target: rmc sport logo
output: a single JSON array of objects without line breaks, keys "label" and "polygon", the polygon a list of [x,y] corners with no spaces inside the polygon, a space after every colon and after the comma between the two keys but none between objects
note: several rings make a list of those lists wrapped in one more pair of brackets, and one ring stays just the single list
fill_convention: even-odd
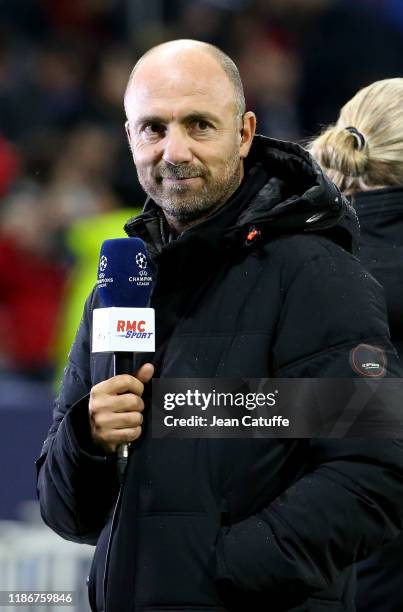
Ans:
[{"label": "rmc sport logo", "polygon": [[126,337],[127,338],[150,338],[154,332],[146,332],[146,322],[143,320],[137,321],[121,320],[117,320],[117,335]]}]

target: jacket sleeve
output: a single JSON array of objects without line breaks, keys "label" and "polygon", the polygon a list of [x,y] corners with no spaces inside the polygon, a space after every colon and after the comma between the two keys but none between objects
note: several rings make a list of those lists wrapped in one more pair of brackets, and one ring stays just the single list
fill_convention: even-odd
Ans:
[{"label": "jacket sleeve", "polygon": [[[224,588],[249,594],[267,592],[269,596],[277,596],[290,605],[327,588],[345,568],[355,561],[366,557],[375,549],[396,536],[402,527],[403,505],[403,440],[337,439],[323,439],[310,440],[309,471],[257,514],[221,530],[217,541],[216,556],[216,581]],[[305,261],[286,289],[274,353],[277,377],[354,377],[350,362],[350,351],[360,343],[382,346],[389,355],[392,375],[401,375],[388,336],[381,288],[362,268],[358,260],[332,246],[323,246]]]},{"label": "jacket sleeve", "polygon": [[116,474],[116,465],[114,456],[103,456],[91,442],[88,409],[89,392],[92,386],[90,368],[90,319],[92,295],[87,300],[83,317],[70,353],[59,395],[55,402],[52,424],[37,463],[37,488],[42,516],[46,524],[64,538],[75,541],[95,544],[99,534],[105,524],[117,492],[118,484]]}]

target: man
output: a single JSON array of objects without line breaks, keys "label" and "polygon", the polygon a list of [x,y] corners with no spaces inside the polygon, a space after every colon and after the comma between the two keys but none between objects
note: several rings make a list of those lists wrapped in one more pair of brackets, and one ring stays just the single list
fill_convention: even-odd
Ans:
[{"label": "man", "polygon": [[[66,539],[97,544],[88,584],[92,610],[112,612],[238,610],[255,612],[353,610],[354,582],[351,564],[397,534],[401,527],[403,455],[402,444],[393,441],[280,439],[262,440],[152,439],[149,425],[148,382],[152,377],[352,377],[360,371],[352,357],[363,343],[388,353],[390,374],[396,371],[379,287],[349,252],[354,241],[355,218],[337,190],[300,146],[255,136],[255,114],[245,111],[242,87],[236,67],[229,58],[208,44],[180,40],[160,45],[143,56],[132,73],[125,97],[128,137],[141,185],[149,196],[142,215],[126,224],[127,234],[144,239],[158,271],[153,296],[159,345],[152,364],[137,359],[133,376],[111,376],[111,360],[103,355],[90,356],[91,311],[97,303],[97,291],[90,296],[69,360],[51,429],[38,463],[38,485],[43,517],[50,526]],[[118,493],[115,451],[122,442],[132,442],[125,482]]]}]

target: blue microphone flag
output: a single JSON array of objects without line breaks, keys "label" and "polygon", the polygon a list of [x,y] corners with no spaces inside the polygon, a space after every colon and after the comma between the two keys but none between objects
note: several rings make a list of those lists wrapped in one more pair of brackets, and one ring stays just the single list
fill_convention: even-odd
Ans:
[{"label": "blue microphone flag", "polygon": [[151,293],[153,286],[153,278],[152,271],[145,245],[140,238],[126,238],[110,239],[103,242],[100,254],[97,285],[99,292],[102,307],[145,307],[149,305]]}]

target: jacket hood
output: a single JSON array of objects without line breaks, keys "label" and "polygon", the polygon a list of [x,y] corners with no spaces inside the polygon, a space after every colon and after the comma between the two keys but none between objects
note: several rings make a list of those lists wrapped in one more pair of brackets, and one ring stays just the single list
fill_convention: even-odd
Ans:
[{"label": "jacket hood", "polygon": [[[338,189],[325,175],[307,151],[297,144],[257,135],[254,139],[250,152],[245,162],[245,177],[239,188],[224,205],[202,222],[185,231],[178,239],[203,235],[203,240],[210,239],[211,243],[235,244],[248,247],[248,236],[267,237],[284,233],[317,233],[327,236],[347,250],[356,253],[359,231],[357,215]],[[151,250],[158,252],[169,239],[169,231],[160,208],[148,197],[141,215],[128,221],[124,228],[129,236],[138,236],[144,239]]]}]

